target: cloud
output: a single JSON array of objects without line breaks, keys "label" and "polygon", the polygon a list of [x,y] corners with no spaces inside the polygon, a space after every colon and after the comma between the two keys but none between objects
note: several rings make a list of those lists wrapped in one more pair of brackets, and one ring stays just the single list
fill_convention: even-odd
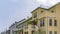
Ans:
[{"label": "cloud", "polygon": [[50,7],[57,3],[58,2],[60,2],[60,0],[37,0],[37,3],[42,7]]},{"label": "cloud", "polygon": [[46,0],[37,0],[38,3],[46,3]]}]

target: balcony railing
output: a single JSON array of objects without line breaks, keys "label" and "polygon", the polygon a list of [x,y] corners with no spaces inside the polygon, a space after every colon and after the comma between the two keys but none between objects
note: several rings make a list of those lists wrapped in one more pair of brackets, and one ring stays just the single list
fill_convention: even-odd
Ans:
[{"label": "balcony railing", "polygon": [[24,26],[23,29],[28,29],[28,26]]},{"label": "balcony railing", "polygon": [[31,29],[35,29],[35,25],[30,25],[29,27],[29,25],[22,28],[25,30],[31,27]]}]

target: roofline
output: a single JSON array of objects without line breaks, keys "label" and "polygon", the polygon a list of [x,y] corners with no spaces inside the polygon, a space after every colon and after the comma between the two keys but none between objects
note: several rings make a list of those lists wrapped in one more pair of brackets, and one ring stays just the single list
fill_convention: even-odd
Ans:
[{"label": "roofline", "polygon": [[36,9],[31,12],[32,13],[39,8],[41,9],[48,10],[47,8],[37,7]]},{"label": "roofline", "polygon": [[39,7],[32,11],[31,13],[32,13],[39,8],[47,10],[51,9],[59,4],[60,4],[60,2],[57,3],[51,7],[47,9],[48,8],[45,8]]}]

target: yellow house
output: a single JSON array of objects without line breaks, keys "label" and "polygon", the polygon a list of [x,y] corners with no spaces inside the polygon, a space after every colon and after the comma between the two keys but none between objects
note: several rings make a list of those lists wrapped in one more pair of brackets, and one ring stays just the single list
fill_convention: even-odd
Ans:
[{"label": "yellow house", "polygon": [[39,7],[34,10],[30,13],[32,13],[32,20],[37,20],[36,25],[37,23],[37,25],[40,30],[41,31],[46,33],[43,34],[60,34],[60,3],[57,3],[57,4],[49,8],[48,9]]}]

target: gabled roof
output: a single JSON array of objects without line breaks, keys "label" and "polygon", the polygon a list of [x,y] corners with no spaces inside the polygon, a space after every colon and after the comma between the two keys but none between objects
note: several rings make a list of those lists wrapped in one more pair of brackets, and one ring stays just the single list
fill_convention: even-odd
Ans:
[{"label": "gabled roof", "polygon": [[45,8],[39,7],[32,11],[31,13],[40,8],[43,9],[48,10],[60,4],[60,2],[58,2],[58,3],[48,8],[49,9]]}]

